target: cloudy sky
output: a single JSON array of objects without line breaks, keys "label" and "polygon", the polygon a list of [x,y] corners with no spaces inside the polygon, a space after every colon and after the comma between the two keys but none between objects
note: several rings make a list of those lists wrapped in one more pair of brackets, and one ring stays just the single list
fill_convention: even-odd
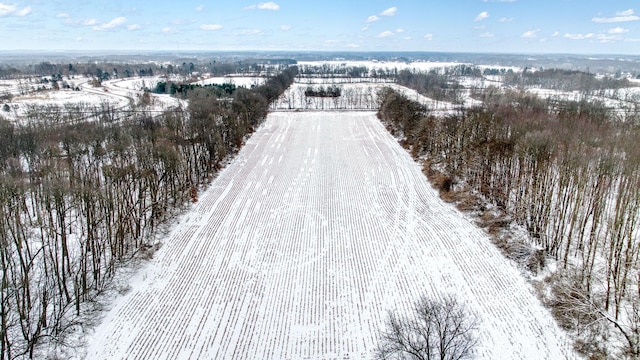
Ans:
[{"label": "cloudy sky", "polygon": [[640,1],[636,0],[344,0],[277,0],[272,2],[196,0],[0,0],[0,50],[269,50],[418,51],[552,53],[609,54],[640,54]]}]

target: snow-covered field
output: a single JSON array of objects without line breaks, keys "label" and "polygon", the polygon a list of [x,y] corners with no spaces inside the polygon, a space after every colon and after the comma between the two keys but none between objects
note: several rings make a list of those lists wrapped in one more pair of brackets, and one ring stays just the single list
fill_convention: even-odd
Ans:
[{"label": "snow-covered field", "polygon": [[[108,80],[102,82],[101,86],[95,88],[90,82],[90,78],[78,76],[71,81],[80,91],[69,89],[34,91],[20,96],[19,87],[27,87],[26,82],[22,80],[0,80],[0,95],[4,92],[14,95],[10,102],[5,102],[9,107],[9,111],[0,111],[0,116],[12,121],[16,121],[27,116],[29,112],[39,108],[46,110],[51,107],[57,107],[64,112],[66,107],[79,106],[84,109],[99,108],[105,103],[111,107],[122,110],[131,110],[133,105],[138,102],[145,89],[154,88],[158,81],[166,81],[166,78],[158,76],[141,78],[137,77]],[[186,108],[188,102],[168,95],[152,94],[150,106],[143,110],[148,111],[162,111],[180,106]],[[177,82],[183,78],[175,78]]]},{"label": "snow-covered field", "polygon": [[514,265],[507,261],[482,232],[453,207],[442,202],[417,165],[371,112],[277,112],[269,115],[266,122],[250,139],[232,163],[220,173],[190,212],[183,216],[150,263],[132,279],[131,291],[117,300],[89,340],[86,359],[370,359],[388,310],[407,312],[415,300],[423,294],[436,298],[449,293],[466,303],[481,316],[478,359],[574,359],[570,343]]},{"label": "snow-covered field", "polygon": [[[95,87],[90,84],[90,78],[78,76],[70,81],[81,91],[74,91],[70,89],[63,89],[56,91],[50,89],[35,93],[35,87],[41,85],[31,80],[0,80],[0,95],[7,94],[15,95],[10,102],[5,102],[9,107],[9,111],[1,111],[0,116],[10,120],[15,121],[26,116],[32,108],[57,106],[63,109],[67,106],[80,105],[88,107],[99,107],[104,103],[108,103],[110,107],[125,110],[131,109],[131,104],[137,104],[145,89],[154,89],[158,82],[169,80],[179,82],[188,80],[178,75],[168,79],[164,76],[136,77],[114,79],[102,82],[101,87]],[[187,108],[187,101],[164,94],[152,94],[151,104],[143,110],[158,112],[177,107]],[[262,77],[230,76],[210,78],[196,82],[203,85],[215,83],[219,84],[226,83],[232,83],[238,86],[249,88],[254,85],[259,85],[264,83],[266,79]],[[34,89],[25,95],[20,95],[20,88]]]},{"label": "snow-covered field", "polygon": [[[386,87],[392,88],[412,100],[419,102],[424,105],[436,115],[445,115],[459,110],[462,106],[443,101],[436,101],[420,94],[414,90],[391,83],[374,82],[348,83],[341,83],[337,82],[311,85],[304,79],[299,79],[275,102],[271,106],[271,110],[378,110],[378,92]],[[309,86],[316,87],[336,86],[342,90],[342,96],[338,98],[323,97],[305,97],[305,91]],[[482,102],[472,99],[465,90],[461,95],[465,107],[479,106]]]},{"label": "snow-covered field", "polygon": [[168,79],[166,76],[156,76],[134,77],[125,78],[110,80],[105,83],[114,87],[126,90],[135,91],[142,91],[145,89],[152,89],[156,87],[157,83],[163,81],[163,82],[170,81],[181,82],[186,81],[186,78],[181,76],[177,75]]},{"label": "snow-covered field", "polygon": [[[52,107],[59,107],[63,112],[66,106],[77,106],[81,108],[86,108],[99,107],[104,104],[109,104],[110,107],[122,108],[128,105],[130,101],[125,97],[105,92],[103,88],[95,88],[89,84],[90,78],[78,76],[68,81],[81,90],[76,91],[69,89],[35,91],[35,86],[41,86],[32,79],[30,83],[25,80],[3,80],[0,84],[0,92],[4,91],[13,95],[13,97],[10,102],[5,102],[9,107],[9,111],[0,111],[0,116],[11,121],[15,121],[26,116],[31,112]],[[22,95],[20,88],[23,88]]]},{"label": "snow-covered field", "polygon": [[603,91],[601,95],[586,95],[578,91],[563,91],[537,88],[527,89],[527,92],[531,93],[542,99],[552,99],[563,101],[572,101],[579,102],[585,100],[591,102],[596,102],[601,103],[610,109],[612,113],[616,115],[620,120],[625,120],[630,116],[637,117],[638,107],[638,103],[640,100],[640,87],[631,87],[616,90],[611,89]]},{"label": "snow-covered field", "polygon": [[[167,79],[163,77],[156,76],[154,77],[117,79],[103,82],[103,85],[112,96],[121,97],[135,101],[144,93],[144,89],[154,89],[159,81],[166,81]],[[187,107],[187,101],[177,98],[167,94],[151,94],[151,106],[149,110],[160,111],[181,106],[185,108]],[[176,78],[175,81],[180,81],[181,78]]]}]

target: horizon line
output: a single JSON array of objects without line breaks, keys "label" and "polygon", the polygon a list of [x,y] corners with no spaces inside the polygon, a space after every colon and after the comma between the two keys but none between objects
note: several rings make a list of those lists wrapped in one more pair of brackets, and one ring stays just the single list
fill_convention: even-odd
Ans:
[{"label": "horizon line", "polygon": [[48,49],[44,50],[32,49],[0,49],[0,53],[33,53],[50,54],[73,53],[96,53],[116,55],[119,53],[136,53],[140,54],[155,53],[263,53],[272,53],[295,54],[313,53],[326,54],[338,53],[345,54],[455,54],[478,55],[488,55],[553,56],[623,56],[640,57],[640,54],[624,53],[609,53],[551,52],[496,52],[452,51],[430,50],[326,50],[275,50],[253,49],[236,50],[224,49],[213,50],[201,49],[183,49],[179,50],[165,49],[143,50],[119,49],[84,50],[72,49]]}]

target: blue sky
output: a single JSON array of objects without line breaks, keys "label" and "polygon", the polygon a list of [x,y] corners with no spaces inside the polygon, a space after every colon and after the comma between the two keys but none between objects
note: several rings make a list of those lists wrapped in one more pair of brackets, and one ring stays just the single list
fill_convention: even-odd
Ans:
[{"label": "blue sky", "polygon": [[640,0],[369,0],[363,1],[337,0],[278,0],[271,2],[226,0],[222,1],[186,0],[0,0],[0,50],[216,50],[425,51],[605,54],[640,54]]}]

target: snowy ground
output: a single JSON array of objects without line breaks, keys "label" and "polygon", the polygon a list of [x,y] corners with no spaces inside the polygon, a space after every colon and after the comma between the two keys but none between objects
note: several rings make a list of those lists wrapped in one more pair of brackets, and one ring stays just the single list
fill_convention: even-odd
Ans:
[{"label": "snowy ground", "polygon": [[572,101],[579,102],[585,100],[591,102],[598,102],[603,104],[610,109],[613,113],[617,115],[620,120],[624,120],[630,116],[637,116],[638,110],[637,106],[640,100],[640,87],[632,87],[615,90],[612,89],[603,91],[601,95],[585,95],[578,91],[563,91],[535,88],[526,90],[542,99],[555,99],[565,101]]},{"label": "snowy ground", "polygon": [[500,254],[487,237],[451,205],[443,203],[421,172],[419,167],[388,133],[372,112],[273,112],[229,166],[217,178],[175,228],[150,263],[132,279],[131,291],[116,301],[90,339],[85,358],[89,359],[370,359],[387,310],[406,312],[420,295],[439,297],[451,293],[481,315],[479,359],[574,359],[570,342],[541,304],[517,269]]},{"label": "snowy ground", "polygon": [[72,105],[80,105],[83,107],[98,107],[106,103],[117,108],[122,108],[129,105],[129,101],[126,97],[108,93],[102,88],[95,88],[89,84],[90,79],[85,77],[76,77],[69,81],[79,88],[81,91],[75,91],[71,89],[49,90],[34,92],[29,92],[21,96],[19,90],[20,86],[27,87],[33,87],[37,85],[19,85],[27,83],[22,80],[4,80],[2,86],[10,93],[14,96],[10,102],[5,102],[9,105],[10,111],[0,111],[0,116],[11,121],[15,121],[27,115],[28,112],[38,108],[44,109],[48,107],[55,106],[59,107],[63,109],[67,106]]},{"label": "snowy ground", "polygon": [[[159,81],[166,81],[166,78],[160,77],[150,77],[148,78],[129,78],[112,80],[103,82],[103,85],[112,96],[121,97],[132,100],[134,103],[139,100],[140,96],[144,93],[144,89],[154,89]],[[168,94],[151,94],[151,107],[147,110],[160,111],[182,106],[183,108],[187,108],[187,101],[174,97]]]},{"label": "snowy ground", "polygon": [[[141,78],[137,77],[108,80],[102,82],[101,86],[95,88],[90,82],[90,78],[78,76],[70,80],[80,91],[76,91],[69,89],[47,90],[20,95],[19,86],[27,87],[26,82],[22,80],[0,80],[0,96],[3,91],[14,95],[10,102],[6,102],[9,106],[9,111],[0,111],[0,116],[12,121],[17,121],[25,116],[35,108],[59,107],[64,113],[66,106],[80,105],[88,109],[106,104],[117,109],[124,110],[132,110],[132,104],[137,104],[145,89],[154,88],[158,81],[166,81],[166,78],[158,76]],[[150,106],[142,110],[159,112],[180,106],[186,109],[187,101],[167,95],[152,94]],[[183,78],[175,78],[177,82]]]},{"label": "snowy ground", "polygon": [[[449,114],[458,111],[462,106],[443,101],[436,101],[420,94],[414,90],[391,83],[373,82],[350,83],[330,82],[319,84],[310,85],[307,78],[298,79],[278,100],[271,105],[271,110],[373,110],[378,110],[378,92],[386,87],[394,89],[408,98],[424,105],[436,116]],[[305,97],[305,92],[309,86],[313,87],[324,86],[335,86],[341,89],[343,95],[339,98]],[[468,108],[480,105],[480,102],[471,98],[468,91],[463,91],[461,94],[464,106]]]}]

